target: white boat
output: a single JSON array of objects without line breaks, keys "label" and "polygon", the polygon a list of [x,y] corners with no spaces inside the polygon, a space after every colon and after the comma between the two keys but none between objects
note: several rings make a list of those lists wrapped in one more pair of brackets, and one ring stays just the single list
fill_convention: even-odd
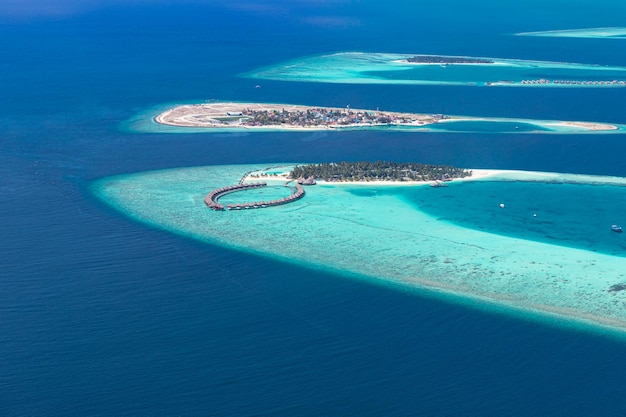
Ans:
[{"label": "white boat", "polygon": [[612,231],[620,233],[622,232],[622,227],[617,225],[612,225],[611,228]]}]

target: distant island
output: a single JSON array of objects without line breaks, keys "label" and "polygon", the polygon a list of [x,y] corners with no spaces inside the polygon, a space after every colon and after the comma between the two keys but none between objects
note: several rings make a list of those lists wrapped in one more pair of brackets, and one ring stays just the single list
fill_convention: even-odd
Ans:
[{"label": "distant island", "polygon": [[[317,184],[318,179],[326,182],[349,183],[362,183],[373,184],[402,182],[413,184],[430,182],[433,187],[445,186],[444,182],[472,176],[472,171],[458,168],[448,165],[438,165],[410,162],[406,163],[381,161],[360,161],[356,162],[344,162],[297,165],[288,172],[289,167],[270,167],[263,170],[245,172],[238,183],[217,188],[213,190],[205,196],[204,201],[205,205],[214,211],[258,209],[284,205],[299,200],[304,197],[306,193],[303,186],[311,186]],[[268,183],[258,179],[280,181],[281,186],[289,188],[291,192],[289,196],[277,199],[227,204],[219,203],[220,198],[227,194],[267,187]]]},{"label": "distant island", "polygon": [[321,180],[331,182],[395,181],[446,181],[458,178],[464,178],[472,175],[471,171],[447,165],[438,165],[409,162],[398,162],[378,161],[374,162],[364,161],[344,162],[311,164],[295,166],[287,177],[292,179]]},{"label": "distant island", "polygon": [[[548,120],[506,119],[479,117],[452,116],[443,114],[427,114],[359,109],[353,109],[348,105],[342,108],[281,104],[238,102],[209,102],[198,104],[187,104],[173,107],[155,116],[152,120],[158,124],[183,128],[200,128],[217,131],[223,129],[246,129],[258,131],[313,131],[317,130],[336,131],[379,129],[418,131],[445,132],[449,126],[454,130],[455,123],[466,123],[466,131],[482,132],[481,125],[487,123],[492,124],[529,123],[538,125],[537,133],[557,133],[570,131],[574,133],[620,131],[619,126],[608,123]],[[505,133],[518,133],[523,131],[515,129]]]},{"label": "distant island", "polygon": [[218,102],[177,106],[162,113],[155,117],[156,122],[161,124],[184,127],[229,128],[245,128],[318,130],[327,129],[349,129],[382,126],[423,126],[435,123],[448,117],[440,114],[433,115],[399,112],[386,112],[377,110],[351,109],[349,105],[344,108],[307,106],[282,104],[250,103]]},{"label": "distant island", "polygon": [[[438,55],[433,54],[361,52],[346,51],[305,57],[260,69],[245,76],[257,80],[263,79],[281,81],[355,84],[431,85],[444,85],[528,87],[589,88],[626,88],[626,67],[564,62],[539,61],[507,58]],[[446,71],[446,67],[453,67],[454,71]],[[596,35],[600,31],[592,31]]]},{"label": "distant island", "polygon": [[600,27],[598,28],[570,29],[527,32],[516,33],[515,36],[533,36],[556,37],[587,38],[610,39],[626,39],[626,27]]},{"label": "distant island", "polygon": [[418,55],[411,57],[407,58],[406,61],[411,63],[428,64],[441,64],[445,65],[452,64],[494,64],[495,62],[493,59],[470,57],[439,56],[435,55]]}]

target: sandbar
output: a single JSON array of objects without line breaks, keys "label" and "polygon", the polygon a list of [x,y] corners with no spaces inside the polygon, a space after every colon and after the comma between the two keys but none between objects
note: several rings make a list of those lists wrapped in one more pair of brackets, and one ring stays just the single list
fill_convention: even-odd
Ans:
[{"label": "sandbar", "polygon": [[559,122],[557,125],[572,127],[578,127],[584,129],[595,131],[617,130],[618,128],[617,126],[603,123],[585,122],[569,122],[563,121],[565,122]]},{"label": "sandbar", "polygon": [[[291,179],[289,174],[294,165],[287,165],[283,166],[273,167],[268,169],[256,170],[248,172],[242,177],[241,182],[253,182],[261,180],[270,183],[281,184]],[[433,180],[420,181],[406,180],[401,181],[381,180],[356,181],[352,180],[348,181],[327,181],[316,179],[318,185],[323,185],[370,186],[414,186],[433,185]],[[518,171],[487,169],[472,169],[470,176],[459,178],[452,178],[448,182],[470,181],[484,179],[489,177],[502,176],[508,174],[514,174]]]},{"label": "sandbar", "polygon": [[549,37],[589,38],[610,39],[626,39],[626,27],[602,27],[598,28],[572,29],[542,31],[526,32],[516,33],[515,36],[526,36]]}]

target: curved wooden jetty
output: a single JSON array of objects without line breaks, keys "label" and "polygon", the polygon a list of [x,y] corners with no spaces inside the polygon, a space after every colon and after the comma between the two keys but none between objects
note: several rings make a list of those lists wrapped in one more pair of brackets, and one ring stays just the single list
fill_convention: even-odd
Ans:
[{"label": "curved wooden jetty", "polygon": [[[306,195],[302,185],[296,184],[295,188],[292,188],[292,193],[288,196],[281,199],[249,203],[229,204],[225,206],[219,203],[218,200],[224,195],[234,192],[255,188],[260,188],[268,185],[264,182],[260,182],[244,184],[240,182],[239,184],[227,186],[214,190],[205,196],[204,201],[207,206],[212,209],[218,211],[222,211],[226,209],[231,210],[250,209],[263,208],[285,204],[295,201]],[[291,188],[286,182],[284,186],[290,188]]]}]

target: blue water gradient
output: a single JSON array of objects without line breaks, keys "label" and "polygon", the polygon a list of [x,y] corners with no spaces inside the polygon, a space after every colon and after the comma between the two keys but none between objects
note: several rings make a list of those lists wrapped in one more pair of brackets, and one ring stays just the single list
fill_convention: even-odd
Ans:
[{"label": "blue water gradient", "polygon": [[436,55],[436,61],[463,58],[486,60],[490,62],[469,63],[419,64],[408,62],[412,57],[429,54],[421,53],[407,53],[346,51],[337,53],[308,56],[274,64],[241,75],[256,80],[269,80],[348,84],[427,85],[501,87],[568,88],[623,88],[626,84],[626,68],[617,66],[517,59],[458,56],[449,57]]},{"label": "blue water gradient", "polygon": [[430,126],[430,129],[437,131],[439,130],[448,131],[469,132],[494,133],[512,133],[535,132],[551,132],[553,130],[535,123],[518,123],[514,121],[508,122],[505,121],[493,123],[482,121],[452,121],[441,124],[437,124]]},{"label": "blue water gradient", "polygon": [[[295,125],[285,126],[276,125],[267,127],[261,126],[250,127],[239,125],[217,127],[203,120],[200,125],[196,125],[197,119],[191,126],[189,121],[197,116],[202,120],[215,109],[211,107],[224,102],[217,100],[208,100],[204,102],[194,102],[182,104],[159,105],[139,112],[120,124],[120,129],[128,132],[145,133],[246,133],[307,131],[323,135],[337,131],[356,131],[360,130],[384,132],[402,131],[407,132],[452,132],[475,133],[517,133],[570,134],[623,134],[626,130],[626,124],[548,120],[537,120],[518,118],[473,117],[454,115],[435,114],[427,124],[385,124],[375,125],[354,123],[347,125],[339,125],[315,127],[307,127]],[[184,117],[168,117],[167,113],[186,107]],[[255,105],[262,105],[276,109],[290,104],[276,103],[251,103]],[[232,102],[240,104],[242,110],[251,104],[243,102]],[[431,115],[421,114],[415,118],[427,118]],[[352,109],[356,111],[371,111],[366,109]]]},{"label": "blue water gradient", "polygon": [[611,224],[626,225],[626,188],[618,185],[595,185],[585,184],[508,181],[482,181],[478,182],[457,183],[435,190],[424,188],[404,192],[407,199],[421,209],[440,220],[454,223],[465,227],[511,237],[571,247],[618,256],[626,256],[626,236],[611,231]]},{"label": "blue water gradient", "polygon": [[118,174],[203,165],[373,159],[414,160],[481,168],[506,168],[625,176],[626,143],[616,135],[542,135],[340,132],[332,138],[323,133],[134,134],[117,127],[135,114],[163,103],[183,103],[210,99],[299,103],[437,113],[625,123],[622,90],[479,89],[466,87],[346,86],[262,81],[262,88],[235,75],[302,56],[346,50],[380,51],[388,50],[626,65],[617,40],[515,37],[502,34],[529,31],[622,25],[626,4],[615,0],[588,5],[536,0],[516,3],[496,1],[431,3],[362,1],[358,6],[348,2],[265,2],[253,0],[242,6],[237,2],[134,2],[61,9],[62,2],[23,2],[27,15],[17,18],[2,7],[0,76],[2,140],[0,144],[0,253],[0,416],[336,415],[512,415],[519,416],[624,415],[624,342],[617,338],[522,319],[424,297],[194,241],[128,220],[91,196],[89,188],[94,180]]}]

